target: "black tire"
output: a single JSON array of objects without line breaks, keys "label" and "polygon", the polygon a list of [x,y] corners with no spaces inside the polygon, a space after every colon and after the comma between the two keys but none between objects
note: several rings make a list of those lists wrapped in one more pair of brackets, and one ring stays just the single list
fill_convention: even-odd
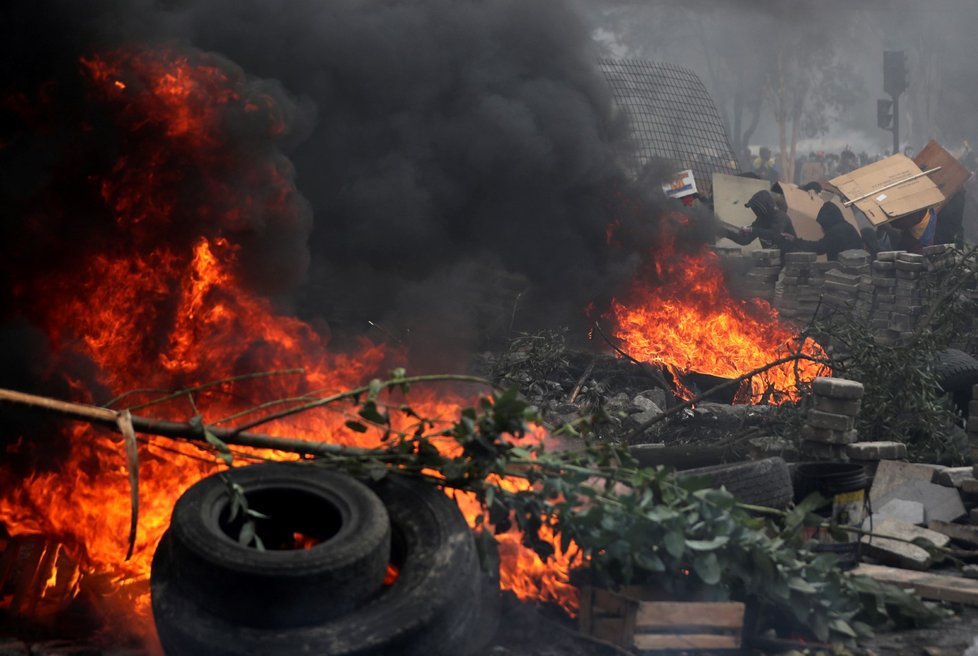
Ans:
[{"label": "black tire", "polygon": [[217,475],[204,479],[185,491],[174,507],[164,553],[169,553],[173,581],[193,602],[236,623],[253,626],[280,627],[304,625],[340,616],[371,596],[381,588],[390,558],[391,540],[390,522],[384,504],[367,486],[346,475],[306,465],[275,463],[232,469],[225,474],[242,487],[251,508],[270,516],[270,520],[257,520],[267,542],[293,540],[297,532],[321,542],[305,550],[293,544],[281,549],[270,543],[265,551],[239,544],[236,538],[241,528],[227,525],[229,502],[226,483]]},{"label": "black tire", "polygon": [[777,456],[757,461],[748,461],[686,470],[679,473],[681,478],[701,478],[709,481],[711,487],[724,487],[740,502],[749,504],[782,509],[788,507],[793,499],[793,487],[790,471],[785,461]]},{"label": "black tire", "polygon": [[969,415],[968,403],[972,396],[971,391],[973,385],[978,384],[978,360],[967,353],[956,349],[946,349],[939,354],[935,373],[937,381],[942,391],[950,396],[956,407],[965,417]]},{"label": "black tire", "polygon": [[457,656],[471,653],[479,647],[477,627],[482,623],[485,600],[492,599],[494,580],[482,574],[472,533],[454,502],[434,487],[418,481],[392,475],[371,486],[387,508],[392,523],[392,562],[400,567],[398,579],[366,603],[345,616],[314,625],[280,630],[241,626],[217,615],[186,596],[180,587],[172,585],[171,559],[167,556],[168,540],[164,538],[154,558],[152,584],[154,617],[165,652],[173,656],[290,656],[297,654],[344,656]]}]

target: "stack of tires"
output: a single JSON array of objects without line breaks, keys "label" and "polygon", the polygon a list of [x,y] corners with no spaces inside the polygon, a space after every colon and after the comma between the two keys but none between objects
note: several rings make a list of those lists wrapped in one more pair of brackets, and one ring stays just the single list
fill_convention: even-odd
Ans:
[{"label": "stack of tires", "polygon": [[285,655],[304,654],[358,656],[386,654],[451,656],[473,653],[491,636],[498,598],[498,573],[484,573],[471,532],[455,503],[435,487],[394,474],[368,486],[348,476],[311,465],[276,463],[233,469],[224,474],[243,489],[249,506],[270,518],[257,521],[265,551],[239,543],[240,519],[233,521],[227,482],[217,475],[194,484],[176,503],[170,525],[154,555],[151,580],[153,614],[162,646],[168,655],[193,656]]}]

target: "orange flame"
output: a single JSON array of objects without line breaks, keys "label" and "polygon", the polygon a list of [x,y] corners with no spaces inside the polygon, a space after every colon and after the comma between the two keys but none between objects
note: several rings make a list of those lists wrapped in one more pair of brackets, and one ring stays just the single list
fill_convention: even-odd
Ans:
[{"label": "orange flame", "polygon": [[[665,366],[678,382],[686,373],[695,372],[726,378],[735,378],[796,352],[813,357],[825,357],[822,348],[808,340],[798,348],[796,327],[779,320],[776,313],[767,302],[759,299],[739,300],[730,296],[717,255],[703,246],[687,252],[677,247],[677,233],[687,222],[682,214],[669,214],[660,219],[662,246],[655,252],[655,269],[644,280],[636,280],[627,301],[613,301],[612,311],[617,327],[615,334],[627,352],[638,359]],[[739,394],[740,401],[758,400],[766,397],[772,404],[797,399],[797,384],[828,373],[823,365],[806,359],[775,367],[751,379],[750,388]],[[692,398],[692,392],[679,383],[679,390],[686,398]]]},{"label": "orange flame", "polygon": [[[245,373],[302,368],[303,375],[266,377],[259,382],[239,380],[141,411],[169,417],[200,415],[212,423],[270,399],[301,399],[358,386],[382,369],[391,349],[363,340],[354,355],[330,352],[326,338],[302,321],[276,312],[269,301],[246,290],[237,277],[240,251],[234,240],[245,214],[272,210],[283,216],[294,215],[298,195],[287,167],[260,162],[251,166],[246,177],[267,191],[260,197],[233,192],[221,176],[228,148],[222,126],[223,113],[238,111],[267,115],[266,136],[270,145],[284,127],[273,100],[245,90],[242,79],[203,54],[179,54],[170,50],[124,50],[81,61],[91,93],[111,101],[123,130],[157,130],[159,140],[141,140],[139,152],[128,152],[97,183],[102,199],[125,237],[87,256],[82,271],[52,273],[19,285],[16,298],[58,349],[80,351],[98,366],[97,382],[115,393],[141,389],[145,392],[125,397],[124,406],[161,396],[163,390],[181,389]],[[107,622],[121,609],[130,632],[152,627],[147,589],[151,558],[178,496],[191,484],[218,469],[212,458],[187,445],[151,438],[140,447],[140,499],[138,537],[132,560],[124,562],[129,518],[129,486],[121,442],[116,435],[75,424],[67,430],[71,451],[58,471],[36,472],[27,479],[0,467],[5,494],[0,499],[0,520],[13,535],[39,533],[61,542],[84,571],[89,585],[101,591]],[[570,559],[544,564],[519,543],[519,534],[503,535],[503,585],[523,598],[556,600],[570,610],[576,603],[566,582]],[[263,426],[264,433],[362,446],[377,446],[379,437],[345,429],[345,413],[305,414]],[[184,183],[175,153],[204,164],[194,209],[202,224],[217,216],[222,227],[185,244],[167,239],[174,212],[182,211],[175,193]],[[412,391],[411,404],[421,416],[451,420],[467,400],[444,391],[438,394]],[[472,523],[481,510],[474,501],[459,503]],[[82,381],[71,381],[81,401],[94,401]]]}]

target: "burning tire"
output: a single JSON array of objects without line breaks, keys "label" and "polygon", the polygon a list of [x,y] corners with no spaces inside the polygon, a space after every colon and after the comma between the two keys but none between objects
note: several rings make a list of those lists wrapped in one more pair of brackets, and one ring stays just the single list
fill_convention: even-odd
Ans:
[{"label": "burning tire", "polygon": [[790,472],[785,460],[776,457],[755,461],[748,461],[687,470],[680,472],[682,478],[703,478],[709,481],[711,487],[725,487],[739,502],[775,508],[785,508],[792,502],[794,493]]},{"label": "burning tire", "polygon": [[306,653],[352,656],[378,656],[385,653],[407,656],[454,656],[471,653],[486,634],[478,629],[484,622],[485,603],[496,595],[496,581],[482,575],[473,535],[454,502],[434,487],[418,481],[391,475],[371,487],[388,510],[392,537],[391,562],[399,571],[395,581],[343,616],[285,630],[233,621],[219,614],[174,583],[176,565],[163,540],[154,558],[152,583],[154,616],[163,647],[168,654],[221,656],[244,655],[288,655]]},{"label": "burning tire", "polygon": [[365,485],[348,476],[314,467],[279,463],[232,469],[226,475],[243,488],[250,507],[270,517],[256,522],[257,532],[266,546],[266,551],[239,544],[241,518],[229,523],[230,503],[226,485],[220,476],[210,476],[188,489],[175,505],[169,528],[156,554],[170,562],[171,581],[191,601],[226,619],[254,626],[285,627],[319,622],[341,615],[380,589],[386,573],[390,552],[390,524],[383,503]]}]

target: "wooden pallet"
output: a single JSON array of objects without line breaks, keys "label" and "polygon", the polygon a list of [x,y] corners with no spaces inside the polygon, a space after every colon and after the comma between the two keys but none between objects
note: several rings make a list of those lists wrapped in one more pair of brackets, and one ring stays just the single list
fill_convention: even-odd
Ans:
[{"label": "wooden pallet", "polygon": [[646,601],[649,592],[637,587],[627,587],[615,592],[584,585],[581,589],[579,620],[580,631],[589,635],[625,648],[646,651],[673,650],[693,651],[706,650],[735,650],[740,648],[744,611],[744,604],[737,602],[700,602]]}]

